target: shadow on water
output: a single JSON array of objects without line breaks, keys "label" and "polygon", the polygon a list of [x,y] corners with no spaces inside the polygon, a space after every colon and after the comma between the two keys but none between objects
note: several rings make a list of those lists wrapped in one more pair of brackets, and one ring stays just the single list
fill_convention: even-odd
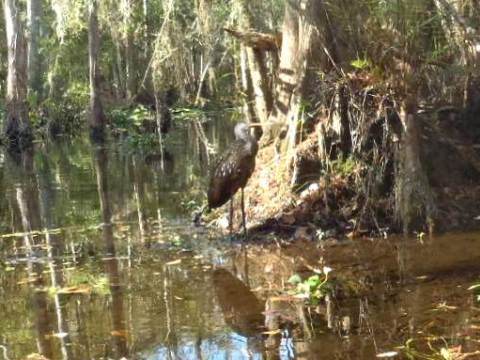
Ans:
[{"label": "shadow on water", "polygon": [[[48,359],[295,359],[373,359],[379,354],[393,358],[439,358],[442,351],[475,352],[479,345],[480,313],[475,295],[468,288],[479,281],[480,233],[452,234],[430,239],[405,239],[338,241],[327,244],[299,243],[281,247],[254,245],[241,247],[227,243],[210,231],[190,226],[190,202],[203,200],[208,163],[213,161],[208,148],[223,148],[226,144],[221,126],[231,128],[231,124],[199,124],[182,125],[162,156],[133,154],[116,147],[94,148],[82,140],[58,145],[43,145],[19,158],[0,157],[0,186],[4,194],[0,202],[0,359],[22,359],[33,353]],[[322,301],[309,303],[286,281],[295,273],[305,278],[325,265],[332,267],[332,291]]]}]

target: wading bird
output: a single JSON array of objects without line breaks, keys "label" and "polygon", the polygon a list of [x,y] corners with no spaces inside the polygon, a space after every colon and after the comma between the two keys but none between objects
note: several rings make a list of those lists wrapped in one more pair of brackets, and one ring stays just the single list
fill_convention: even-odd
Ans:
[{"label": "wading bird", "polygon": [[241,204],[243,228],[245,236],[247,235],[245,214],[244,189],[255,168],[255,158],[258,151],[258,145],[257,140],[250,132],[250,127],[259,126],[256,124],[248,125],[244,123],[239,123],[234,127],[235,141],[222,156],[212,172],[208,192],[208,208],[211,209],[220,207],[230,200],[230,231],[232,231],[233,213],[233,197],[238,190],[241,189]]}]

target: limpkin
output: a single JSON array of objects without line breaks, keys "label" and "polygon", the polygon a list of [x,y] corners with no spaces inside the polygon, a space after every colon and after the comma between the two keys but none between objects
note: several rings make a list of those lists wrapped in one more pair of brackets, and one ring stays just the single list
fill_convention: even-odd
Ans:
[{"label": "limpkin", "polygon": [[250,132],[250,127],[257,126],[256,124],[248,125],[245,123],[239,123],[234,127],[235,140],[221,157],[212,172],[208,192],[208,208],[212,209],[220,207],[230,200],[230,231],[232,230],[233,214],[233,198],[239,189],[241,189],[241,204],[243,228],[245,236],[247,235],[245,214],[244,189],[255,168],[255,158],[258,151],[258,145],[257,140]]}]

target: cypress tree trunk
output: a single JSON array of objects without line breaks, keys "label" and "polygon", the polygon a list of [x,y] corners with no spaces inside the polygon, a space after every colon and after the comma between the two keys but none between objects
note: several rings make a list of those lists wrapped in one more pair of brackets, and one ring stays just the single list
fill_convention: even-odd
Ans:
[{"label": "cypress tree trunk", "polygon": [[410,233],[415,230],[422,230],[426,223],[432,232],[433,226],[435,208],[432,190],[429,183],[421,162],[420,153],[420,131],[418,123],[416,96],[413,94],[404,101],[401,111],[401,119],[403,127],[403,134],[397,154],[397,167],[395,193],[395,208],[397,220],[401,225],[405,234]]},{"label": "cypress tree trunk", "polygon": [[3,131],[7,147],[11,150],[22,150],[30,146],[32,142],[32,134],[31,127],[28,115],[27,102],[27,59],[26,44],[25,40],[17,2],[16,0],[4,0],[4,10],[8,51],[8,70],[6,100],[6,119],[4,119],[4,126]]},{"label": "cypress tree trunk", "polygon": [[[273,106],[273,97],[270,78],[266,63],[266,56],[265,51],[247,46],[245,48],[249,76],[251,84],[252,93],[247,93],[250,97],[247,101],[253,102],[255,113],[253,119],[261,123],[266,123]],[[251,2],[244,0],[240,0],[241,16],[241,26],[242,30],[247,31],[256,28],[249,4]],[[261,128],[255,129],[257,138],[258,138],[262,135]]]},{"label": "cypress tree trunk", "polygon": [[289,111],[294,90],[298,85],[297,60],[300,55],[298,52],[299,32],[299,16],[297,12],[288,1],[285,6],[285,12],[282,33],[283,35],[278,78],[276,88],[276,95],[272,121],[281,125],[286,125]]},{"label": "cypress tree trunk", "polygon": [[100,71],[98,61],[98,55],[100,44],[100,38],[97,13],[98,5],[97,0],[90,0],[89,13],[89,27],[88,31],[89,47],[89,70],[90,92],[90,121],[91,139],[95,142],[103,142],[105,139],[105,130],[106,120],[100,95],[100,90],[99,81]]},{"label": "cypress tree trunk", "polygon": [[[275,91],[275,98],[273,110],[269,120],[269,137],[273,139],[283,135],[286,129],[295,133],[297,124],[299,105],[307,90],[305,85],[309,70],[314,64],[319,62],[317,51],[324,46],[328,46],[320,42],[323,30],[321,22],[323,14],[321,11],[322,1],[318,0],[308,0],[303,3],[299,1],[286,2],[282,34],[283,34],[279,68]],[[290,135],[290,139],[295,138]]]}]

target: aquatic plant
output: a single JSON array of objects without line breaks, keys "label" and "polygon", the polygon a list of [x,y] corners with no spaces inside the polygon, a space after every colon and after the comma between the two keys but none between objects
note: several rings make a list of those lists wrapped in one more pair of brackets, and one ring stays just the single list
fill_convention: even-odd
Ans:
[{"label": "aquatic plant", "polygon": [[148,120],[154,121],[154,112],[143,105],[137,105],[132,107],[127,107],[113,108],[109,110],[108,115],[111,120],[112,126],[117,129],[129,130],[136,126],[141,126],[143,121]]},{"label": "aquatic plant", "polygon": [[304,279],[298,274],[294,274],[288,279],[288,283],[296,286],[292,292],[296,297],[307,300],[309,303],[316,304],[321,300],[325,298],[325,296],[331,292],[332,288],[331,284],[331,280],[329,280],[328,275],[332,270],[331,268],[325,267],[321,270],[316,270],[314,275],[309,276],[308,278]]}]

